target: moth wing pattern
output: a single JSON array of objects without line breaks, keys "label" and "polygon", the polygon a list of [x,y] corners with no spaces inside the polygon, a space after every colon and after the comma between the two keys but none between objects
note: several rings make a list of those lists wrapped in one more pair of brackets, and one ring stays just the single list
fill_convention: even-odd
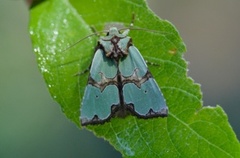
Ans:
[{"label": "moth wing pattern", "polygon": [[[168,108],[167,108],[165,100],[160,89],[157,84],[155,80],[151,75],[143,58],[138,50],[135,46],[130,46],[128,52],[129,50],[128,56],[123,60],[119,64],[119,69],[122,75],[126,78],[130,78],[130,79],[135,82],[128,82],[124,84],[123,89],[123,93],[124,99],[126,106],[131,105],[135,108],[132,111],[136,116],[146,118],[161,116],[163,117],[167,116],[168,112]],[[128,77],[131,76],[133,77]]]},{"label": "moth wing pattern", "polygon": [[118,105],[119,103],[119,94],[118,89],[116,85],[110,85],[106,86],[103,88],[104,83],[107,83],[106,78],[113,78],[115,77],[117,73],[117,69],[114,63],[111,59],[106,58],[104,53],[102,49],[98,49],[95,53],[92,63],[87,87],[86,86],[85,90],[81,107],[81,115],[80,117],[82,125],[91,124],[103,123],[105,121],[111,116],[111,106],[114,105]]}]

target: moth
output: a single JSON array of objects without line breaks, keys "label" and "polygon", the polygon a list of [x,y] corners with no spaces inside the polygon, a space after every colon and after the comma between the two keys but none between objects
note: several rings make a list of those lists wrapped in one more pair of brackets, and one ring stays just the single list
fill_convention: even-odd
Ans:
[{"label": "moth", "polygon": [[152,75],[148,69],[146,64],[138,49],[133,45],[132,40],[128,35],[130,29],[127,29],[121,33],[116,27],[111,27],[106,36],[100,38],[97,45],[90,69],[90,72],[87,85],[85,89],[80,112],[81,112],[80,119],[83,126],[90,124],[101,124],[109,120],[113,117],[124,117],[130,114],[134,115],[140,118],[166,117],[168,114],[168,107],[161,91]]}]

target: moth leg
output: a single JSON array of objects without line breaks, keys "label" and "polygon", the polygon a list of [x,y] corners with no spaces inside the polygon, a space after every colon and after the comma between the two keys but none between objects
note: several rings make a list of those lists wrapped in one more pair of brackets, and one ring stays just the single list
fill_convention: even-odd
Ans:
[{"label": "moth leg", "polygon": [[132,16],[131,22],[129,28],[131,29],[134,25],[135,17],[135,13],[133,11]]},{"label": "moth leg", "polygon": [[92,31],[92,33],[93,31],[95,35],[99,37],[100,37],[100,35],[96,28],[94,26],[90,26],[90,28]]},{"label": "moth leg", "polygon": [[84,70],[73,75],[74,76],[79,76],[87,73],[87,71],[88,73],[90,69],[90,65],[88,68]]}]

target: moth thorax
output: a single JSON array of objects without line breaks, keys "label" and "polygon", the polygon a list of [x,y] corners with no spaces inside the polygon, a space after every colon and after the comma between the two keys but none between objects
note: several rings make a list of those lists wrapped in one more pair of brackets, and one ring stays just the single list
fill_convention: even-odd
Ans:
[{"label": "moth thorax", "polygon": [[106,55],[107,57],[112,58],[118,61],[120,59],[126,55],[126,54],[121,51],[120,49],[117,49],[113,51],[109,54],[109,56]]},{"label": "moth thorax", "polygon": [[127,48],[126,50],[121,48],[118,43],[120,42],[120,37],[116,36],[112,37],[110,41],[111,41],[112,48],[108,51],[105,50],[106,54],[107,57],[117,60],[117,61],[121,58],[127,55],[128,54],[127,52]]},{"label": "moth thorax", "polygon": [[114,36],[111,40],[112,44],[117,44],[119,42],[120,38],[116,36]]}]

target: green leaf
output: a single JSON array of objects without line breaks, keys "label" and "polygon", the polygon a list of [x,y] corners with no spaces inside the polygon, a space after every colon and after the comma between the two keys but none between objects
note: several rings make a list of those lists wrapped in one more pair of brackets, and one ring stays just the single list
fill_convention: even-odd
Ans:
[{"label": "green leaf", "polygon": [[168,118],[157,118],[145,120],[130,116],[124,118],[113,118],[108,122],[102,125],[87,126],[87,129],[93,131],[97,136],[102,137],[108,141],[125,157],[225,157],[240,157],[240,146],[235,134],[230,126],[226,115],[220,106],[214,107],[202,107],[202,96],[199,85],[194,83],[192,79],[187,76],[187,65],[182,56],[185,51],[185,46],[176,29],[171,23],[156,16],[147,6],[145,0],[115,0],[114,2],[110,0],[94,0],[82,1],[72,0],[69,2],[66,0],[49,0],[34,7],[31,12],[30,32],[33,44],[33,49],[37,56],[39,68],[44,77],[52,97],[60,104],[63,111],[67,117],[79,127],[80,104],[87,81],[88,73],[82,73],[89,67],[97,41],[95,35],[80,42],[75,46],[67,48],[82,38],[92,33],[90,27],[94,27],[97,31],[102,31],[107,23],[120,23],[129,26],[133,12],[136,16],[134,27],[143,28],[156,31],[148,31],[130,30],[130,36],[132,37],[134,45],[139,49],[145,60],[148,61],[149,68],[160,87],[163,93],[170,111]]}]

